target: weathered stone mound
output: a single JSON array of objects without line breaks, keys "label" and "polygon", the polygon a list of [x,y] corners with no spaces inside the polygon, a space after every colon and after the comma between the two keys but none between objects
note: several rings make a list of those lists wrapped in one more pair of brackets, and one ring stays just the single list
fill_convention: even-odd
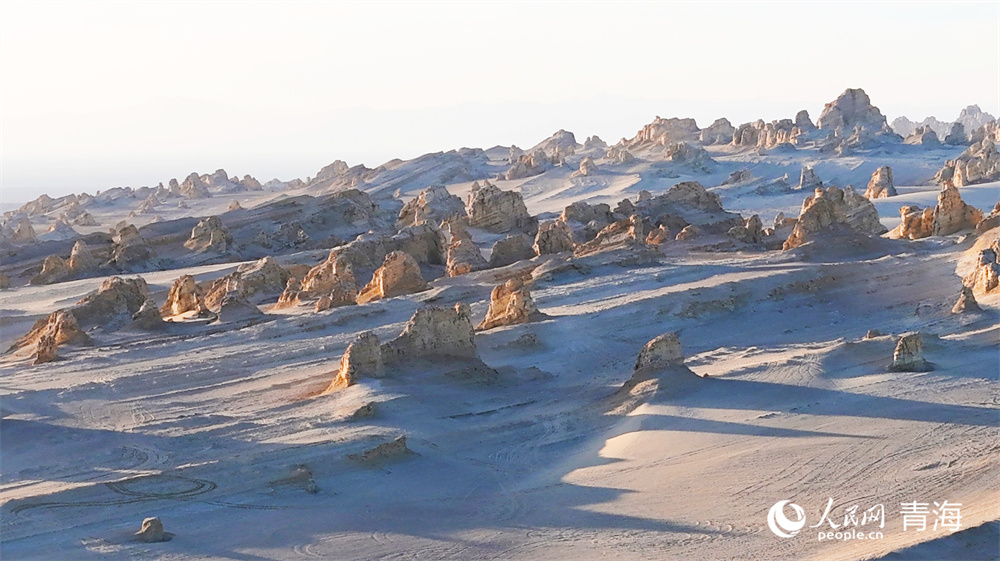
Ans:
[{"label": "weathered stone mound", "polygon": [[4,223],[2,229],[0,229],[0,241],[16,244],[26,244],[35,243],[37,239],[36,233],[28,217],[22,215],[14,225],[10,225],[13,219]]},{"label": "weathered stone mound", "polygon": [[994,239],[990,246],[979,251],[978,257],[971,272],[963,280],[963,285],[972,289],[973,293],[986,295],[1000,292],[1000,240]]},{"label": "weathered stone mound", "polygon": [[764,238],[764,229],[763,224],[758,215],[755,214],[745,220],[743,225],[735,226],[727,232],[728,236],[736,240],[749,244],[760,244]]},{"label": "weathered stone mound", "polygon": [[279,298],[276,308],[295,306],[316,299],[316,311],[357,303],[358,290],[353,270],[346,252],[339,248],[331,251],[326,260],[308,271],[301,281],[293,277],[290,273],[284,289]]},{"label": "weathered stone mound", "polygon": [[489,260],[489,268],[502,267],[526,259],[530,259],[536,256],[532,239],[527,235],[520,233],[515,233],[507,236],[503,239],[497,241],[492,247]]},{"label": "weathered stone mound", "polygon": [[893,184],[893,179],[891,167],[887,166],[883,166],[874,171],[869,182],[864,196],[869,199],[885,198],[898,195]]},{"label": "weathered stone mound", "polygon": [[745,146],[760,149],[768,149],[784,144],[798,144],[799,138],[805,131],[790,119],[782,119],[766,123],[762,120],[758,120],[752,123],[746,123],[734,130],[731,138],[733,146]]},{"label": "weathered stone mound", "polygon": [[145,543],[156,543],[169,541],[174,535],[173,533],[165,532],[162,522],[159,517],[150,517],[143,520],[139,531],[134,534],[136,540]]},{"label": "weathered stone mound", "polygon": [[951,311],[956,314],[978,312],[982,311],[982,310],[975,298],[972,288],[968,286],[963,285],[959,297]]},{"label": "weathered stone mound", "polygon": [[463,227],[455,226],[451,228],[452,234],[452,242],[448,248],[446,268],[446,274],[450,277],[458,276],[472,272],[486,269],[489,265],[478,247]]},{"label": "weathered stone mound", "polygon": [[578,201],[564,208],[559,220],[567,223],[572,222],[586,225],[592,222],[596,222],[603,225],[607,225],[615,220],[614,216],[609,205],[603,203],[592,205],[583,201]]},{"label": "weathered stone mound", "polygon": [[670,375],[669,384],[674,387],[693,383],[699,376],[684,366],[684,359],[677,332],[668,332],[656,337],[645,344],[638,355],[632,377],[624,384],[618,393],[627,393],[644,381],[656,378],[663,380],[664,375]]},{"label": "weathered stone mound", "polygon": [[140,329],[147,330],[156,330],[163,327],[163,320],[160,310],[152,299],[147,299],[136,313],[132,317],[132,325]]},{"label": "weathered stone mound", "polygon": [[938,146],[941,144],[938,134],[929,126],[917,126],[904,140],[904,144],[911,145]]},{"label": "weathered stone mound", "polygon": [[823,184],[812,166],[802,166],[800,173],[800,178],[798,186],[800,190],[812,191],[823,186]]},{"label": "weathered stone mound", "polygon": [[432,306],[422,307],[416,311],[397,338],[382,345],[383,360],[388,363],[404,360],[423,358],[431,359],[448,357],[478,359],[478,353],[475,342],[475,335],[468,306],[463,304],[458,304],[453,308]]},{"label": "weathered stone mound", "polygon": [[134,225],[127,224],[119,228],[113,239],[110,262],[114,266],[121,270],[130,270],[141,267],[148,261],[153,258],[153,253]]},{"label": "weathered stone mound", "polygon": [[400,211],[397,221],[397,228],[422,224],[426,222],[439,223],[455,217],[465,216],[465,206],[460,197],[451,194],[444,186],[431,186],[423,191],[416,197],[407,202]]},{"label": "weathered stone mound", "polygon": [[204,300],[206,307],[210,310],[218,310],[224,297],[231,293],[237,293],[243,298],[250,300],[256,300],[261,297],[273,297],[281,294],[292,274],[280,266],[273,258],[268,256],[253,263],[241,264],[236,271],[218,279],[212,283],[206,291]]},{"label": "weathered stone mound", "polygon": [[97,292],[80,300],[71,310],[81,325],[112,325],[120,321],[128,321],[140,310],[149,296],[148,287],[144,279],[140,277],[129,278],[114,277],[104,280]]},{"label": "weathered stone mound", "polygon": [[566,251],[572,251],[575,246],[572,230],[567,223],[560,219],[560,220],[551,221],[541,224],[538,229],[533,246],[534,251],[538,255],[545,255],[559,253]]},{"label": "weathered stone mound", "polygon": [[512,279],[492,289],[489,307],[486,316],[476,329],[482,332],[496,327],[526,323],[544,317],[537,309],[523,280],[517,279]]},{"label": "weathered stone mound", "polygon": [[57,255],[50,255],[44,260],[41,272],[30,279],[29,283],[33,285],[45,285],[59,282],[67,278],[71,275],[71,270],[65,261]]},{"label": "weathered stone mound", "polygon": [[890,233],[890,237],[915,240],[931,236],[933,232],[934,214],[934,208],[930,207],[922,209],[916,205],[905,205],[900,208],[901,221],[899,225]]},{"label": "weathered stone mound", "polygon": [[720,118],[704,129],[699,132],[699,141],[704,145],[725,144],[732,142],[736,129],[727,118]]},{"label": "weathered stone mound", "polygon": [[223,253],[232,248],[233,244],[233,238],[225,227],[224,227],[220,218],[216,216],[212,216],[203,219],[193,228],[189,239],[184,242],[184,247],[196,252],[210,252]]},{"label": "weathered stone mound", "polygon": [[743,220],[738,214],[725,211],[717,194],[707,191],[699,182],[682,182],[673,186],[661,195],[644,197],[640,194],[639,200],[633,205],[634,210],[626,215],[635,214],[649,221],[655,226],[663,225],[674,233],[689,225],[695,225],[705,233],[724,234],[733,227],[743,224]]},{"label": "weathered stone mound", "polygon": [[629,218],[617,221],[601,230],[595,238],[577,247],[573,256],[582,257],[613,250],[626,249],[649,249],[645,242],[647,237],[647,228],[642,219],[637,215],[633,215]]},{"label": "weathered stone mound", "polygon": [[818,129],[845,130],[849,131],[858,127],[869,129],[873,132],[887,130],[891,131],[888,126],[886,118],[882,115],[878,108],[872,105],[869,96],[861,89],[846,89],[834,102],[827,103],[817,122]]},{"label": "weathered stone mound", "polygon": [[383,443],[373,448],[363,452],[347,455],[347,458],[353,461],[364,464],[376,464],[401,459],[409,455],[413,454],[407,446],[405,435],[398,437],[392,441]]},{"label": "weathered stone mound", "polygon": [[806,198],[792,233],[784,243],[783,250],[793,249],[813,240],[822,240],[824,231],[834,225],[843,224],[856,233],[868,236],[876,236],[884,233],[888,230],[880,223],[878,213],[871,201],[859,195],[850,187],[843,189],[834,186],[827,189],[818,188],[812,196]]},{"label": "weathered stone mound", "polygon": [[930,364],[923,358],[923,342],[922,335],[918,332],[912,332],[901,335],[898,340],[893,356],[893,360],[890,366],[890,370],[895,371],[918,372],[928,371],[932,369]]},{"label": "weathered stone mound", "polygon": [[965,203],[962,199],[959,190],[953,185],[946,182],[938,197],[938,202],[934,212],[932,234],[938,236],[951,234],[964,229],[972,229],[984,218],[981,210]]},{"label": "weathered stone mound", "polygon": [[382,351],[377,336],[371,332],[365,332],[360,334],[356,340],[350,344],[341,359],[337,375],[324,393],[328,393],[345,388],[355,383],[358,379],[368,377],[382,377],[385,373],[382,356]]},{"label": "weathered stone mound", "polygon": [[423,278],[416,260],[410,254],[400,251],[394,251],[386,256],[382,266],[376,270],[372,279],[358,294],[357,303],[361,304],[381,299],[419,292],[426,290],[430,287]]},{"label": "weathered stone mound", "polygon": [[218,321],[223,322],[238,322],[259,319],[265,315],[257,306],[247,300],[245,296],[238,291],[231,291],[224,296],[220,302],[217,317]]},{"label": "weathered stone mound", "polygon": [[205,292],[192,275],[183,275],[174,281],[164,304],[160,310],[162,316],[174,316],[193,311],[200,314],[207,310],[205,302]]},{"label": "weathered stone mound", "polygon": [[1000,202],[998,202],[991,211],[989,215],[985,216],[976,226],[975,231],[976,235],[981,235],[990,230],[995,228],[1000,227]]},{"label": "weathered stone mound", "polygon": [[515,229],[533,236],[537,228],[537,222],[528,212],[520,193],[513,191],[504,191],[486,181],[484,186],[478,188],[474,186],[466,207],[470,226],[496,233],[505,233]]},{"label": "weathered stone mound", "polygon": [[29,332],[17,340],[5,353],[25,354],[34,358],[33,363],[40,364],[56,360],[56,350],[58,346],[71,343],[80,344],[91,344],[91,338],[81,330],[73,313],[67,310],[59,310],[37,321]]}]

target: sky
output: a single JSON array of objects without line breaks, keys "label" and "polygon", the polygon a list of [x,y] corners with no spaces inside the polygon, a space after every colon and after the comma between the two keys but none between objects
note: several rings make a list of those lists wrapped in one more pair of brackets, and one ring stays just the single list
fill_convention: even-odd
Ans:
[{"label": "sky", "polygon": [[47,193],[53,196],[125,186],[138,187],[223,168],[231,175],[253,174],[258,180],[305,178],[336,159],[369,165],[462,147],[531,146],[560,128],[575,132],[578,141],[595,134],[610,142],[632,135],[656,116],[694,117],[701,127],[724,115],[735,125],[758,119],[791,118],[803,108],[815,119],[826,104],[848,87],[862,87],[890,121],[896,117],[953,119],[969,103],[1000,116],[1000,2],[503,2],[154,2],[61,2],[0,0],[0,202],[5,206]]}]

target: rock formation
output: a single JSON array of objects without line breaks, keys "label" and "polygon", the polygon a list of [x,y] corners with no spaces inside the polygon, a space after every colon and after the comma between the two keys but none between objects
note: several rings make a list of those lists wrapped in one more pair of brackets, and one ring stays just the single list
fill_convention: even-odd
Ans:
[{"label": "rock formation", "polygon": [[386,256],[382,266],[375,273],[371,281],[358,293],[357,302],[360,304],[391,297],[423,291],[429,288],[422,276],[418,265],[414,258],[407,253],[399,251],[393,251]]},{"label": "rock formation", "polygon": [[443,358],[447,357],[472,359],[479,358],[475,343],[475,335],[468,305],[457,303],[454,308],[428,306],[417,309],[399,336],[395,339],[382,345],[383,360],[388,364],[398,361],[422,358]]},{"label": "rock formation", "polygon": [[762,120],[758,120],[752,123],[745,123],[735,130],[732,136],[732,145],[737,146],[742,146],[760,149],[768,149],[784,144],[797,144],[803,131],[789,119],[783,119],[766,123]]},{"label": "rock formation", "polygon": [[933,206],[922,209],[916,205],[905,205],[900,208],[901,220],[899,225],[891,232],[890,237],[915,240],[931,236],[933,232],[934,210]]},{"label": "rock formation", "polygon": [[147,298],[140,308],[132,317],[132,325],[140,329],[147,330],[155,330],[163,327],[163,321],[161,313],[152,299]]},{"label": "rock formation", "polygon": [[505,233],[515,229],[530,235],[534,234],[537,228],[537,222],[528,212],[520,193],[512,191],[504,191],[487,182],[484,186],[474,190],[470,195],[466,208],[469,219],[469,225],[476,228],[481,228],[494,233]]},{"label": "rock formation", "polygon": [[584,157],[580,164],[578,171],[574,172],[573,176],[589,176],[595,174],[597,171],[597,166],[593,159],[589,157]]},{"label": "rock formation", "polygon": [[204,291],[191,275],[183,275],[174,281],[164,304],[160,310],[162,316],[174,316],[193,311],[200,314],[207,310],[204,299]]},{"label": "rock formation", "polygon": [[97,268],[99,264],[96,258],[94,258],[87,244],[83,241],[79,239],[74,245],[71,251],[70,257],[67,263],[70,270],[74,273],[82,273]]},{"label": "rock formation", "polygon": [[684,241],[694,239],[701,235],[701,231],[696,225],[690,224],[683,228],[678,233],[675,238],[678,241]]},{"label": "rock formation", "polygon": [[[743,219],[737,214],[725,211],[718,195],[707,190],[699,182],[682,182],[675,185],[660,195],[644,197],[641,192],[639,199],[633,206],[633,211],[627,215],[636,214],[654,226],[663,225],[669,230],[676,232],[691,224],[708,233],[724,234],[734,226],[743,225]],[[619,208],[614,212],[618,214]]]},{"label": "rock formation", "polygon": [[637,215],[633,215],[627,219],[617,221],[601,230],[595,238],[577,247],[574,252],[574,256],[581,257],[618,249],[646,249],[645,241],[647,237],[647,229],[641,217]]},{"label": "rock formation", "polygon": [[466,274],[473,271],[485,270],[489,266],[478,247],[465,230],[458,228],[452,228],[453,240],[448,249],[446,268],[446,274],[450,277]]},{"label": "rock formation", "polygon": [[991,294],[1000,290],[1000,258],[1000,241],[994,240],[990,246],[981,250],[978,256],[973,269],[963,280],[963,285],[972,289],[973,293],[984,294]]},{"label": "rock formation", "polygon": [[205,292],[204,301],[206,307],[210,310],[218,310],[224,297],[231,293],[238,293],[241,297],[249,299],[259,296],[277,296],[283,291],[287,284],[291,274],[279,265],[273,258],[268,256],[252,263],[246,263],[239,266],[237,270],[214,281]]},{"label": "rock formation", "polygon": [[397,228],[422,224],[426,222],[439,223],[448,219],[465,215],[465,206],[460,198],[452,194],[443,186],[431,186],[424,190],[416,197],[407,202],[400,211],[397,220]]},{"label": "rock formation", "polygon": [[155,543],[168,541],[175,535],[169,532],[165,532],[163,525],[160,519],[156,517],[150,517],[143,520],[140,530],[135,534],[136,540],[145,543]]},{"label": "rock formation", "polygon": [[972,288],[968,286],[963,286],[959,297],[951,311],[956,314],[971,312],[978,312],[982,311],[975,298]]},{"label": "rock formation", "polygon": [[496,327],[526,323],[535,319],[540,315],[531,297],[528,288],[521,279],[511,279],[506,282],[494,288],[491,293],[489,308],[485,317],[476,329],[482,332]]},{"label": "rock formation", "polygon": [[989,230],[1000,226],[1000,202],[998,202],[991,211],[989,215],[985,216],[976,226],[975,231],[976,235],[981,235]]},{"label": "rock formation", "polygon": [[635,370],[664,368],[683,364],[684,359],[677,332],[668,332],[657,337],[648,342],[641,350],[635,365]]},{"label": "rock formation", "polygon": [[746,219],[743,225],[739,226],[735,226],[727,232],[727,235],[739,241],[750,244],[758,244],[762,242],[764,234],[763,224],[758,215],[754,214],[750,218]]},{"label": "rock formation", "polygon": [[639,147],[660,146],[667,146],[674,143],[685,141],[693,141],[698,139],[700,131],[694,119],[688,118],[662,118],[657,116],[654,121],[646,125],[630,140],[626,141],[626,147],[631,149]]},{"label": "rock formation", "polygon": [[233,239],[226,228],[224,227],[220,218],[216,216],[212,216],[207,218],[200,220],[197,225],[193,228],[189,239],[184,242],[184,247],[193,251],[204,252],[214,252],[221,253],[225,252],[233,246]]},{"label": "rock formation", "polygon": [[715,161],[711,158],[706,150],[702,147],[684,142],[669,144],[664,151],[664,160],[684,166],[692,170],[704,172],[710,172]]},{"label": "rock formation", "polygon": [[0,290],[5,290],[10,288],[11,283],[9,277],[1,272],[0,273]]},{"label": "rock formation", "polygon": [[936,132],[928,126],[918,126],[904,139],[904,143],[909,145],[940,146],[940,140]]},{"label": "rock formation", "polygon": [[912,332],[901,335],[898,340],[893,356],[893,360],[890,366],[890,370],[896,371],[913,372],[921,372],[930,370],[930,364],[923,358],[923,341],[920,332]]},{"label": "rock formation", "polygon": [[118,228],[113,240],[110,263],[121,270],[130,270],[141,266],[153,257],[153,253],[134,225],[126,224]]},{"label": "rock formation", "polygon": [[17,340],[6,352],[11,353],[25,353],[33,358],[33,364],[41,364],[55,360],[57,347],[67,343],[88,344],[92,341],[89,336],[81,330],[75,317],[71,311],[65,310],[58,310],[37,321],[29,332]]},{"label": "rock formation", "polygon": [[561,220],[556,220],[541,224],[538,229],[533,246],[533,248],[537,255],[545,255],[558,253],[566,251],[572,251],[575,245],[573,239],[573,234],[572,230],[567,223]]},{"label": "rock formation", "polygon": [[33,285],[45,285],[59,282],[70,276],[71,270],[65,261],[57,255],[50,255],[44,260],[41,272],[30,279],[29,283]]},{"label": "rock formation", "polygon": [[887,166],[880,166],[872,175],[869,182],[864,196],[869,199],[883,198],[898,195],[894,187],[891,167]]},{"label": "rock formation", "polygon": [[525,259],[531,259],[537,255],[533,247],[533,241],[529,236],[519,233],[515,233],[495,242],[491,250],[489,261],[489,267],[493,268],[506,266]]},{"label": "rock formation", "polygon": [[630,151],[622,147],[616,146],[611,146],[606,153],[606,158],[617,164],[622,164],[634,162],[636,159]]},{"label": "rock formation", "polygon": [[669,230],[662,224],[650,231],[645,241],[646,244],[651,246],[658,247],[670,241],[672,237]]},{"label": "rock formation", "polygon": [[363,332],[348,347],[341,359],[337,375],[324,393],[329,393],[333,391],[347,387],[355,383],[358,379],[366,377],[381,377],[385,374],[380,344],[376,335],[371,332]]},{"label": "rock formation", "polygon": [[346,455],[348,459],[363,464],[378,464],[402,458],[413,453],[407,447],[405,435],[398,437],[392,441],[383,443],[369,450],[359,453]]},{"label": "rock formation", "polygon": [[[948,160],[935,176],[935,180],[941,183],[950,181],[957,187],[1000,180],[1000,155],[996,147],[996,142],[991,138],[983,138],[973,144],[954,160]],[[1000,131],[995,124],[994,130]]]},{"label": "rock formation", "polygon": [[179,185],[178,193],[183,197],[190,199],[198,199],[211,197],[208,187],[197,173],[193,172]]},{"label": "rock formation", "polygon": [[250,320],[262,317],[264,315],[257,306],[252,303],[242,294],[238,291],[232,291],[225,294],[220,302],[217,317],[220,322],[237,322]]},{"label": "rock formation", "polygon": [[726,144],[732,141],[736,129],[727,118],[720,118],[704,129],[699,132],[699,141],[704,145]]},{"label": "rock formation", "polygon": [[859,195],[850,187],[843,189],[833,186],[827,189],[817,188],[815,194],[805,199],[800,215],[791,234],[783,245],[783,249],[788,250],[799,246],[822,235],[821,232],[834,225],[843,224],[857,233],[869,236],[878,236],[888,231],[879,221],[878,212],[869,200]]},{"label": "rock formation", "polygon": [[97,292],[89,295],[79,301],[71,310],[81,325],[98,325],[105,326],[112,325],[120,321],[130,321],[133,315],[139,311],[149,296],[147,283],[140,277],[129,278],[113,277],[103,281]]},{"label": "rock formation", "polygon": [[794,121],[795,126],[801,130],[807,132],[816,129],[816,125],[811,120],[807,110],[800,110],[796,115]]},{"label": "rock formation", "polygon": [[973,229],[983,218],[982,211],[963,202],[958,189],[950,183],[945,183],[938,197],[938,202],[934,210],[932,234],[938,236],[951,234],[964,229]]},{"label": "rock formation", "polygon": [[858,127],[869,129],[873,132],[887,130],[891,131],[888,126],[886,119],[881,113],[878,108],[872,105],[869,96],[861,89],[846,89],[834,102],[827,103],[817,122],[818,129],[841,129],[849,131]]},{"label": "rock formation", "polygon": [[812,191],[823,186],[822,182],[816,174],[812,166],[803,166],[800,173],[800,179],[798,189]]},{"label": "rock formation", "polygon": [[599,204],[591,205],[583,201],[578,201],[564,208],[560,218],[564,222],[574,222],[582,224],[586,224],[595,221],[604,225],[608,224],[616,220],[608,204]]}]

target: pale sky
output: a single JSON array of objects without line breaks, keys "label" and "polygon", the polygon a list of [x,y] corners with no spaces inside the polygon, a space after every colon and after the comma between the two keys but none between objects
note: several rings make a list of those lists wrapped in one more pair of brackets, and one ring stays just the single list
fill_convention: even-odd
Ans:
[{"label": "pale sky", "polygon": [[594,133],[611,142],[633,134],[657,115],[695,117],[701,127],[724,115],[734,123],[792,117],[803,108],[815,119],[824,105],[848,87],[863,87],[890,121],[896,117],[953,119],[969,103],[1000,115],[1000,2],[666,2],[450,3],[222,2],[57,2],[0,0],[0,201],[6,205],[46,194],[57,195],[129,185],[136,187],[223,168],[231,175],[251,174],[259,180],[305,178],[337,158],[374,167],[388,160],[467,146],[533,145],[559,128],[574,131],[579,141]]}]

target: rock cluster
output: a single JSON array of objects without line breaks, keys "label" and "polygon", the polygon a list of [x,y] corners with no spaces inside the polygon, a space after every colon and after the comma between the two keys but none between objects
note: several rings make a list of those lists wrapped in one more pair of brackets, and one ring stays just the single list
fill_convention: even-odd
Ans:
[{"label": "rock cluster", "polygon": [[57,255],[50,255],[43,260],[42,270],[28,281],[33,285],[45,285],[59,282],[70,276],[71,270],[65,261]]},{"label": "rock cluster", "polygon": [[834,102],[827,103],[816,124],[819,129],[844,130],[850,130],[860,127],[874,131],[890,130],[886,120],[877,107],[873,106],[869,97],[862,89],[846,89]]},{"label": "rock cluster", "polygon": [[647,249],[645,242],[648,235],[647,228],[640,216],[634,215],[628,218],[614,222],[601,230],[593,239],[577,247],[573,256],[581,257],[618,249]]},{"label": "rock cluster", "polygon": [[680,182],[656,197],[641,192],[634,206],[631,202],[623,201],[613,214],[626,217],[636,214],[654,226],[664,225],[669,232],[678,232],[689,225],[696,225],[697,229],[707,233],[724,234],[733,227],[743,224],[743,219],[737,214],[725,211],[717,194],[707,190],[697,181]]},{"label": "rock cluster", "polygon": [[904,139],[904,143],[910,145],[939,146],[941,143],[937,133],[933,129],[928,126],[918,126]]},{"label": "rock cluster", "polygon": [[766,123],[762,120],[743,124],[735,130],[732,136],[732,145],[737,146],[746,146],[761,149],[769,149],[784,144],[797,144],[804,131],[790,119],[783,119]]},{"label": "rock cluster", "polygon": [[699,132],[699,141],[703,144],[707,145],[722,144],[727,144],[733,140],[736,129],[727,118],[720,118],[704,129]]},{"label": "rock cluster", "polygon": [[984,294],[991,294],[1000,290],[1000,245],[1000,241],[994,240],[990,246],[981,250],[978,256],[973,269],[963,280],[963,285],[972,289],[973,293]]},{"label": "rock cluster", "polygon": [[[943,167],[935,176],[935,180],[942,183],[951,182],[958,187],[978,183],[982,183],[1000,180],[1000,154],[997,149],[995,139],[987,137],[974,143],[955,159],[947,161]],[[994,123],[994,130],[1000,133],[1000,129]]]},{"label": "rock cluster", "polygon": [[373,278],[358,294],[357,301],[360,304],[386,298],[423,291],[429,288],[422,276],[417,262],[410,254],[400,251],[393,251],[387,255],[381,267],[375,271]]},{"label": "rock cluster", "polygon": [[511,279],[506,282],[494,288],[491,293],[489,308],[485,317],[476,329],[482,331],[492,329],[496,327],[526,323],[535,319],[540,315],[531,297],[528,288],[521,279]]},{"label": "rock cluster", "polygon": [[363,452],[347,455],[347,458],[353,461],[364,464],[377,464],[401,458],[413,453],[408,449],[405,435],[398,437],[392,441],[383,443],[373,448]]},{"label": "rock cluster", "polygon": [[755,214],[745,220],[743,225],[735,226],[727,232],[728,236],[742,242],[750,244],[758,244],[763,241],[764,233],[764,228],[761,219]]},{"label": "rock cluster", "polygon": [[291,273],[280,266],[272,257],[268,256],[252,263],[246,263],[239,266],[237,270],[214,281],[205,292],[204,303],[207,308],[214,311],[219,310],[225,297],[231,294],[236,294],[245,299],[279,295],[283,291],[291,277]]},{"label": "rock cluster", "polygon": [[193,228],[189,239],[184,242],[184,247],[192,251],[224,253],[232,247],[233,243],[233,238],[225,227],[224,227],[220,218],[216,216],[213,216],[200,220],[197,225]]},{"label": "rock cluster", "polygon": [[938,197],[938,202],[934,211],[932,234],[938,236],[951,234],[964,229],[972,229],[984,218],[981,210],[965,203],[962,199],[958,189],[953,185],[946,182]]},{"label": "rock cluster", "polygon": [[807,197],[791,234],[783,245],[783,249],[788,250],[799,246],[822,235],[821,232],[834,225],[841,224],[860,234],[871,236],[884,234],[887,230],[879,221],[878,212],[869,200],[859,195],[849,186],[843,189],[834,186],[827,189],[817,188],[814,195]]},{"label": "rock cluster", "polygon": [[888,166],[880,166],[872,175],[869,182],[864,196],[869,199],[884,198],[898,195],[893,184],[892,169]]}]

